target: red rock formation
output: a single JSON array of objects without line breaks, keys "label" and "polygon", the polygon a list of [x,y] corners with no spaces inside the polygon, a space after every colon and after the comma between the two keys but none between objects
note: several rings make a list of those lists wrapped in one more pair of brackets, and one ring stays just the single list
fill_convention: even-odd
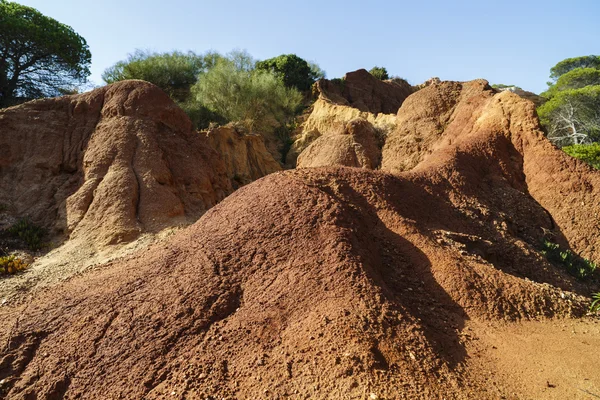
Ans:
[{"label": "red rock formation", "polygon": [[379,164],[381,156],[380,141],[374,128],[369,122],[360,118],[349,121],[344,128],[338,132],[329,132],[320,137],[310,144],[299,156],[297,162],[297,168],[328,166],[344,166],[357,167],[371,169],[376,169]]},{"label": "red rock formation", "polygon": [[206,137],[193,132],[189,118],[157,87],[144,81],[125,81],[80,95],[35,101],[0,111],[0,148],[4,155],[0,162],[0,202],[11,205],[18,215],[26,216],[56,232],[87,239],[100,245],[131,240],[143,231],[156,231],[165,227],[193,221],[232,191],[225,173],[225,167],[218,154],[211,149]]},{"label": "red rock formation", "polygon": [[224,161],[228,177],[231,181],[234,188],[235,189],[271,173],[282,170],[281,165],[274,159],[265,146],[264,138],[260,135],[256,134],[246,134],[232,126],[225,126],[210,130],[204,134],[208,137],[211,145]]},{"label": "red rock formation", "polygon": [[[383,156],[384,165],[395,173],[347,168],[316,168],[276,173],[244,187],[207,212],[196,224],[145,252],[74,279],[37,296],[25,306],[13,309],[0,308],[0,378],[0,395],[10,398],[206,398],[282,398],[300,396],[311,398],[415,398],[494,399],[516,395],[507,377],[495,374],[495,366],[480,363],[475,338],[493,327],[489,320],[521,320],[582,315],[590,304],[586,297],[594,285],[578,281],[545,259],[538,248],[543,238],[551,238],[595,260],[600,257],[597,221],[600,173],[556,149],[541,133],[533,104],[509,92],[495,94],[484,81],[431,85],[412,96],[399,111],[407,125],[397,135],[420,133],[426,151],[411,143],[398,149],[408,155],[409,146],[420,152],[415,168],[407,172],[401,155],[391,156],[393,142]],[[468,322],[476,331],[463,330]]]}]

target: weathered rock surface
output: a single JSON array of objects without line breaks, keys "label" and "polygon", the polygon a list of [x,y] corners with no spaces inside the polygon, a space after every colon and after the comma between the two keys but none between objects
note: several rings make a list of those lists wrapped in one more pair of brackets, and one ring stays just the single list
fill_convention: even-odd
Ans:
[{"label": "weathered rock surface", "polygon": [[352,120],[345,125],[341,131],[329,131],[325,134],[314,141],[299,155],[297,162],[297,168],[328,166],[342,166],[357,167],[369,169],[376,169],[380,163],[381,153],[381,143],[376,131],[371,124],[367,120],[360,118]]},{"label": "weathered rock surface", "polygon": [[292,145],[286,157],[286,165],[293,168],[300,153],[321,135],[340,132],[351,121],[358,118],[366,120],[383,135],[395,128],[395,115],[403,101],[412,93],[412,88],[408,83],[395,81],[382,81],[374,77],[364,69],[346,74],[342,83],[323,79],[317,82],[314,87],[315,93],[318,97],[308,117],[294,135]]},{"label": "weathered rock surface", "polygon": [[85,239],[102,245],[132,240],[142,231],[156,231],[168,226],[192,222],[232,191],[222,159],[210,146],[206,137],[193,132],[189,118],[157,87],[144,81],[125,81],[80,95],[35,101],[0,111],[0,148],[3,155],[0,161],[0,202],[11,206],[18,215],[25,216],[57,233]]},{"label": "weathered rock surface", "polygon": [[265,146],[264,139],[261,135],[245,133],[233,126],[225,126],[210,130],[204,134],[208,137],[211,145],[223,160],[226,169],[226,173],[231,182],[234,189],[238,188],[271,173],[282,170],[281,166],[273,157]]},{"label": "weathered rock surface", "polygon": [[395,114],[398,110],[404,101],[413,91],[412,87],[404,81],[394,80],[382,81],[372,76],[366,69],[361,69],[356,71],[347,73],[341,82],[322,79],[315,83],[315,89],[321,97],[328,99],[331,103],[350,106],[364,112],[369,112],[373,114]]},{"label": "weathered rock surface", "polygon": [[[529,396],[528,392],[515,393],[508,375],[496,375],[496,365],[478,363],[477,336],[491,329],[490,320],[509,321],[583,315],[593,284],[580,282],[547,261],[538,249],[542,238],[551,238],[594,260],[600,259],[597,201],[600,191],[600,173],[561,152],[543,137],[532,103],[508,92],[496,93],[483,80],[460,84],[448,82],[426,87],[409,98],[398,114],[405,124],[397,131],[398,151],[419,151],[409,172],[403,157],[383,153],[384,166],[394,174],[354,168],[316,168],[276,173],[242,188],[216,206],[191,227],[131,259],[114,263],[34,297],[26,306],[14,309],[0,308],[0,363],[1,395],[10,398],[193,398],[283,398],[298,395],[310,398],[364,398],[367,392],[381,398],[416,398],[491,399]],[[399,141],[408,134],[422,141]]]}]

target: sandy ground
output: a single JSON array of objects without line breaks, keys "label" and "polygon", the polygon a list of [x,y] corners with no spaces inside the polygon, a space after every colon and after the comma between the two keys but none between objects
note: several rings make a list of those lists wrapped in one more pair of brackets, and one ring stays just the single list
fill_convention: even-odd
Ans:
[{"label": "sandy ground", "polygon": [[70,241],[46,254],[36,258],[28,268],[22,272],[15,275],[0,277],[0,306],[17,305],[36,293],[41,289],[51,287],[74,277],[95,268],[101,268],[108,263],[121,259],[147,247],[154,243],[170,236],[182,228],[168,228],[156,234],[146,233],[133,242],[121,245],[112,246],[99,251],[88,243],[80,241]]},{"label": "sandy ground", "polygon": [[508,399],[591,399],[600,398],[600,318],[590,317],[578,320],[574,319],[535,321],[497,325],[470,324],[465,331],[473,335],[467,347],[467,351],[470,357],[470,368],[479,371],[489,370],[489,384],[504,388],[504,393],[512,393]]}]

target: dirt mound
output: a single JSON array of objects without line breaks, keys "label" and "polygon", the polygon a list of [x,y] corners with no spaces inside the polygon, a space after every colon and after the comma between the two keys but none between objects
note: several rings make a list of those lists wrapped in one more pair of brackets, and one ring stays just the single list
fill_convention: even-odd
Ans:
[{"label": "dirt mound", "polygon": [[87,239],[102,245],[131,240],[144,231],[155,231],[165,227],[193,221],[232,191],[223,163],[206,138],[193,132],[189,119],[160,89],[144,81],[126,81],[95,90],[86,94],[36,101],[0,111],[0,146],[3,156],[0,162],[0,203],[11,205],[17,215],[25,216],[57,233]]},{"label": "dirt mound", "polygon": [[347,105],[365,112],[369,112],[375,114],[381,113],[388,114],[395,114],[398,110],[406,98],[412,93],[413,89],[406,81],[400,80],[389,80],[383,81],[376,78],[364,69],[361,69],[356,71],[347,73],[341,81],[323,79],[316,82],[313,90],[317,92],[319,96],[328,100],[333,103],[341,105]]},{"label": "dirt mound", "polygon": [[[585,313],[593,283],[580,282],[547,261],[540,251],[540,241],[549,237],[597,261],[600,255],[596,219],[600,173],[554,149],[539,130],[533,104],[507,92],[495,94],[483,80],[466,84],[447,83],[422,89],[426,95],[412,101],[437,107],[443,116],[422,110],[424,132],[433,135],[427,155],[412,171],[394,174],[354,168],[318,168],[274,173],[240,189],[205,214],[196,224],[130,259],[114,263],[36,296],[30,303],[13,309],[0,308],[0,382],[0,394],[10,398],[165,398],[449,398],[453,399],[527,397],[528,385],[499,373],[497,368],[512,358],[504,355],[499,365],[490,365],[493,351],[477,345],[478,335],[492,328],[489,321],[542,320],[549,317],[579,316]],[[431,127],[435,121],[446,121],[441,133]],[[487,334],[484,342],[499,346],[494,335]],[[597,376],[586,388],[600,387]],[[421,121],[416,114],[410,121],[418,127]]]},{"label": "dirt mound", "polygon": [[296,167],[297,158],[311,143],[322,135],[334,135],[344,130],[347,124],[351,121],[357,119],[362,119],[368,121],[374,129],[383,134],[390,132],[395,129],[396,115],[390,114],[374,114],[369,112],[361,111],[359,109],[346,105],[335,104],[324,98],[319,98],[313,105],[309,115],[292,138],[293,142],[286,158],[286,165],[292,168]]},{"label": "dirt mound", "polygon": [[375,169],[379,164],[381,156],[381,148],[380,141],[374,128],[368,121],[361,118],[357,118],[347,123],[343,130],[336,132],[330,132],[318,138],[303,151],[298,158],[297,163],[297,168],[315,167],[324,166],[345,166]]},{"label": "dirt mound", "polygon": [[249,183],[266,175],[281,170],[281,166],[266,149],[264,139],[262,136],[255,134],[247,134],[238,129],[233,126],[225,126],[210,130],[205,133],[208,138],[211,145],[217,152],[224,161],[228,177],[231,181],[234,189]]}]

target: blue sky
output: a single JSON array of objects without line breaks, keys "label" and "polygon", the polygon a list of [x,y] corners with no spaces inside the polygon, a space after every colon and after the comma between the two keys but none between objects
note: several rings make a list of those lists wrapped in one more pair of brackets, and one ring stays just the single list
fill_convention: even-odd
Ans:
[{"label": "blue sky", "polygon": [[600,0],[545,1],[531,0],[486,0],[351,1],[305,0],[301,1],[175,0],[166,1],[100,0],[92,1],[70,0],[20,0],[19,3],[35,7],[43,13],[71,26],[88,41],[92,55],[92,81],[100,85],[102,71],[138,48],[159,51],[177,50],[202,52],[213,49],[224,53],[234,49],[245,49],[257,59],[263,59],[286,53],[294,53],[308,60],[315,61],[326,71],[329,78],[340,77],[347,71],[384,65],[390,74],[403,77],[414,85],[434,76],[447,80],[465,80],[484,78],[493,83],[515,84],[531,91],[542,92],[546,87],[550,68],[563,58],[600,53]]}]

